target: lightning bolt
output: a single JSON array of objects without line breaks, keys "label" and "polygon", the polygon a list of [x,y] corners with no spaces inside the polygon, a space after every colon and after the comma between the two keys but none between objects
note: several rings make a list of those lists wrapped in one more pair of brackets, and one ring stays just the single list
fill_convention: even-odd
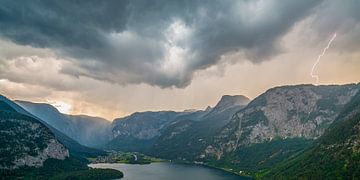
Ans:
[{"label": "lightning bolt", "polygon": [[315,75],[314,72],[315,69],[318,63],[320,62],[321,58],[322,57],[324,56],[326,52],[329,48],[332,42],[333,42],[337,35],[335,32],[334,34],[330,40],[327,45],[323,50],[321,54],[320,53],[317,59],[313,65],[311,71],[310,75],[311,77],[316,79],[316,84],[318,84],[319,80],[319,75]]}]

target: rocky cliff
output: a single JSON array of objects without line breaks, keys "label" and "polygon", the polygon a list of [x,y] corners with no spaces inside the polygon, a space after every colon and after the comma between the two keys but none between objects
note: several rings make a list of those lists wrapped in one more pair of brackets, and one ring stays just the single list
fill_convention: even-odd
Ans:
[{"label": "rocky cliff", "polygon": [[333,122],[340,111],[352,98],[359,90],[359,85],[353,84],[340,86],[319,86],[307,85],[287,86],[272,88],[249,103],[247,107],[234,114],[230,122],[213,138],[213,142],[204,151],[205,156],[212,156],[219,160],[223,154],[234,152],[239,149],[253,144],[267,142],[276,139],[296,138],[315,139],[322,135],[324,132]]},{"label": "rocky cliff", "polygon": [[46,160],[51,158],[54,159],[63,160],[70,156],[68,149],[56,139],[53,133],[45,126],[42,123],[31,117],[18,113],[10,106],[5,102],[0,100],[0,148],[1,160],[0,169],[16,169],[23,166],[36,167],[41,167]]},{"label": "rocky cliff", "polygon": [[316,142],[314,146],[308,149],[294,157],[287,159],[284,161],[266,171],[260,172],[257,176],[262,179],[357,179],[360,175],[360,93],[358,93],[354,99],[350,103],[346,105],[344,109],[340,114],[335,121]]}]

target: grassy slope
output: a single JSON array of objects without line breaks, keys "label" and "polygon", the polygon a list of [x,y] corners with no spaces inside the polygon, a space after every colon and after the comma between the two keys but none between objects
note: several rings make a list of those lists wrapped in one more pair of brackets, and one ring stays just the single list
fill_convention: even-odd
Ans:
[{"label": "grassy slope", "polygon": [[239,173],[241,171],[246,174],[252,174],[262,169],[269,168],[285,159],[295,155],[299,153],[312,145],[312,140],[308,140],[300,138],[293,138],[289,139],[281,139],[275,140],[268,142],[256,144],[246,147],[241,148],[233,153],[225,155],[220,161],[216,160],[205,162],[212,166],[223,168],[235,173]]}]

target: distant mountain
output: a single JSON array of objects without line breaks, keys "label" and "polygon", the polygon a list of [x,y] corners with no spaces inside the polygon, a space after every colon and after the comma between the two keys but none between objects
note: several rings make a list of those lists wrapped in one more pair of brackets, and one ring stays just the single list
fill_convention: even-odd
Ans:
[{"label": "distant mountain", "polygon": [[231,120],[212,138],[212,142],[204,150],[202,156],[198,161],[203,161],[229,168],[233,168],[239,170],[254,171],[269,167],[282,160],[310,146],[312,141],[320,137],[334,121],[346,104],[350,102],[357,92],[359,92],[359,84],[351,84],[349,85],[341,85],[321,86],[305,85],[287,86],[272,88],[256,98],[245,107],[233,115]]},{"label": "distant mountain", "polygon": [[179,120],[168,127],[155,143],[151,153],[154,155],[171,159],[193,159],[201,156],[201,152],[211,141],[213,136],[224,126],[230,121],[232,114],[233,114],[246,106],[250,101],[247,97],[239,95],[234,96],[224,95],[217,104],[213,108],[209,108],[205,111],[198,112],[184,116],[177,117]]},{"label": "distant mountain", "polygon": [[41,167],[46,160],[50,158],[54,159],[63,160],[69,157],[69,152],[62,143],[59,142],[51,131],[45,125],[33,118],[19,113],[3,100],[0,100],[0,155],[0,169],[4,169],[11,170],[26,166],[31,167]]},{"label": "distant mountain", "polygon": [[347,104],[341,114],[337,118],[335,123],[331,125],[321,138],[317,140],[314,147],[312,147],[298,155],[294,157],[290,158],[271,169],[258,174],[258,178],[265,179],[356,179],[360,177],[360,93],[358,93],[349,104]]},{"label": "distant mountain", "polygon": [[73,122],[79,132],[74,134],[79,136],[74,140],[77,140],[82,144],[86,145],[90,147],[94,147],[99,148],[111,140],[111,122],[107,120],[102,118],[83,115],[68,115],[67,117]]},{"label": "distant mountain", "polygon": [[115,119],[112,124],[112,128],[113,138],[105,147],[107,148],[126,151],[136,151],[143,152],[152,147],[153,144],[165,129],[171,124],[177,121],[177,117],[181,115],[189,114],[189,112],[159,111],[161,112],[138,112],[131,115],[123,118]]},{"label": "distant mountain", "polygon": [[40,122],[50,129],[55,136],[61,143],[65,145],[65,147],[69,149],[71,155],[72,154],[82,156],[91,156],[104,155],[105,153],[104,151],[87,147],[80,144],[74,140],[50,125],[43,120],[37,117],[30,113],[20,106],[14,102],[10,100],[5,97],[0,95],[0,101],[2,101],[9,105],[12,109],[19,113],[30,117]]},{"label": "distant mountain", "polygon": [[[135,113],[127,117],[114,120],[112,126],[113,138],[105,147],[109,149],[113,149],[125,151],[134,151],[143,152],[154,155],[169,158],[179,157],[185,154],[182,153],[190,153],[191,146],[186,144],[197,143],[199,139],[212,135],[229,121],[232,114],[246,105],[250,100],[244,96],[231,96],[225,95],[221,99],[214,108],[209,107],[204,110],[189,110],[181,112],[168,111],[150,112],[141,112]],[[197,153],[201,146],[197,146],[191,153]],[[181,151],[184,147],[187,151]]]},{"label": "distant mountain", "polygon": [[14,101],[19,105],[27,111],[43,120],[53,127],[65,134],[71,138],[77,141],[81,144],[91,147],[99,147],[107,143],[110,139],[111,132],[110,125],[112,123],[102,118],[80,115],[68,115],[60,113],[56,108],[48,104],[42,103],[35,103],[23,101]]}]

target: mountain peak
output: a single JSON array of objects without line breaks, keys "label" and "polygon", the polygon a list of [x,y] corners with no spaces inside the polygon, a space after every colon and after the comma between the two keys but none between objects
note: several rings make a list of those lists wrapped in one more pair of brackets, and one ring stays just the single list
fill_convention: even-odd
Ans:
[{"label": "mountain peak", "polygon": [[250,99],[245,96],[241,95],[223,95],[220,100],[215,107],[219,107],[239,105],[245,105],[249,103]]},{"label": "mountain peak", "polygon": [[221,111],[230,107],[239,106],[243,106],[247,105],[250,101],[250,99],[245,96],[241,95],[223,95],[218,103],[217,103],[213,109],[213,112],[217,112]]},{"label": "mountain peak", "polygon": [[211,106],[207,106],[207,108],[203,111],[209,111],[213,108]]}]

